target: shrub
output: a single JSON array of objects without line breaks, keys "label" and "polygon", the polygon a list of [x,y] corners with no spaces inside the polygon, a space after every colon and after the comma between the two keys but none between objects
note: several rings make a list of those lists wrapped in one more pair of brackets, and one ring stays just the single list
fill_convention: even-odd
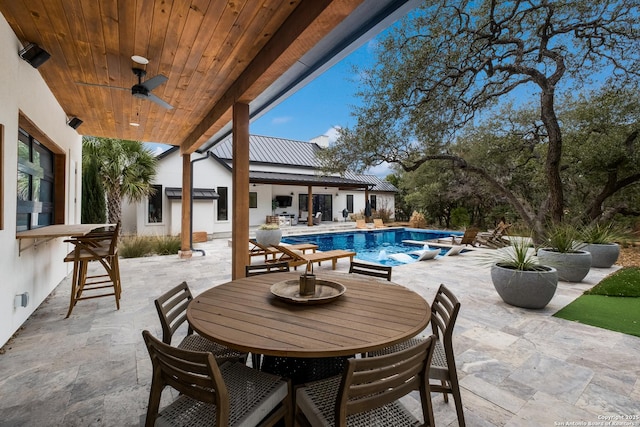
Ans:
[{"label": "shrub", "polygon": [[264,223],[266,224],[261,224],[258,228],[258,230],[276,230],[280,228],[278,223]]},{"label": "shrub", "polygon": [[415,228],[427,228],[427,223],[425,218],[423,214],[416,211],[414,211],[410,219],[409,223],[410,227]]},{"label": "shrub", "polygon": [[153,254],[153,246],[149,237],[141,236],[125,236],[121,241],[119,247],[119,255],[124,258],[131,258],[147,256]]},{"label": "shrub", "polygon": [[156,236],[151,243],[153,247],[153,252],[159,255],[168,255],[177,254],[181,247],[181,239],[177,236]]}]

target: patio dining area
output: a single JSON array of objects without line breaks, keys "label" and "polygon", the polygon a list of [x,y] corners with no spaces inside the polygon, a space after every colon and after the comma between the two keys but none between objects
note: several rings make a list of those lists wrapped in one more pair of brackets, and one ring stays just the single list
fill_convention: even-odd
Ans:
[{"label": "patio dining area", "polygon": [[[626,417],[640,416],[640,339],[630,336],[556,318],[551,315],[609,274],[611,269],[592,269],[582,284],[560,282],[555,297],[545,309],[533,311],[508,306],[502,302],[492,286],[488,267],[478,260],[479,250],[457,256],[393,267],[393,281],[415,291],[430,303],[441,283],[446,284],[458,297],[462,305],[454,333],[454,345],[467,426],[523,426],[585,425],[614,420],[640,426],[640,420]],[[65,319],[71,286],[71,275],[64,280],[2,349],[0,356],[0,426],[136,426],[144,424],[151,379],[151,362],[140,333],[146,329],[159,338],[163,334],[152,300],[184,280],[195,295],[231,279],[231,250],[226,239],[216,239],[199,245],[207,254],[184,260],[172,255],[121,260],[122,297],[120,310],[116,310],[112,299],[104,298],[79,302],[69,319]],[[455,407],[452,401],[445,404],[441,395],[432,394],[436,426],[457,426]],[[420,417],[419,397],[417,393],[404,401]],[[349,262],[337,262],[337,272],[347,275]],[[320,276],[331,269],[331,264],[324,263],[314,271]],[[177,396],[165,391],[164,399],[168,402]]]}]

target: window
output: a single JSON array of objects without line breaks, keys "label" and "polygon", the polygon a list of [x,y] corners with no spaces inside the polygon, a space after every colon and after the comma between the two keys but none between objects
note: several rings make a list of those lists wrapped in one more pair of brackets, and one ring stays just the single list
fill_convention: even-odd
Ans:
[{"label": "window", "polygon": [[370,201],[372,211],[377,209],[377,204],[376,195],[370,195]]},{"label": "window", "polygon": [[219,196],[217,203],[217,221],[224,221],[228,220],[228,187],[217,187],[217,192]]},{"label": "window", "polygon": [[353,195],[347,195],[347,209],[349,213],[353,213],[354,211],[353,204],[354,200]]},{"label": "window", "polygon": [[163,223],[162,197],[162,185],[152,185],[153,193],[149,196],[148,201],[148,223]]},{"label": "window", "polygon": [[17,209],[17,231],[22,231],[53,224],[55,211],[54,198],[55,185],[54,180],[54,154],[26,131],[19,128],[18,141],[18,168]]},{"label": "window", "polygon": [[249,208],[257,208],[257,192],[249,192]]}]

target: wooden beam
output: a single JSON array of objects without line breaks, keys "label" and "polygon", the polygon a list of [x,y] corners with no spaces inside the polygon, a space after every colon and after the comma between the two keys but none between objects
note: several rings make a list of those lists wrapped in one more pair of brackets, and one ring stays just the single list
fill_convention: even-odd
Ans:
[{"label": "wooden beam", "polygon": [[285,22],[237,79],[233,82],[229,88],[185,139],[180,145],[182,153],[189,153],[195,151],[201,144],[200,138],[227,113],[235,101],[249,102],[253,99],[241,99],[244,94],[282,55],[332,2],[332,0],[315,0],[302,2],[292,13]]},{"label": "wooden beam", "polygon": [[190,154],[182,154],[182,180],[181,231],[181,249],[179,253],[179,258],[191,258],[192,254],[191,247],[191,188],[192,184],[191,179],[191,163]]},{"label": "wooden beam", "polygon": [[308,226],[313,226],[313,202],[312,198],[313,198],[312,186],[308,186],[308,199],[307,208],[308,216],[307,220]]},{"label": "wooden beam", "polygon": [[232,280],[245,277],[245,267],[250,261],[248,250],[249,227],[249,104],[235,103],[233,107],[233,121],[232,166],[233,170],[232,177]]}]

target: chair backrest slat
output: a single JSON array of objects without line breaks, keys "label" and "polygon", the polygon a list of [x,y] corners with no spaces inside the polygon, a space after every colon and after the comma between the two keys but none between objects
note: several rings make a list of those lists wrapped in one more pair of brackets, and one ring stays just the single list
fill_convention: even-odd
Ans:
[{"label": "chair backrest slat", "polygon": [[386,279],[387,281],[391,281],[392,270],[392,266],[386,266],[377,264],[361,263],[363,262],[352,261],[350,265],[349,273],[353,273],[366,275],[374,277],[378,277]]},{"label": "chair backrest slat", "polygon": [[441,284],[435,297],[431,305],[432,314],[431,319],[433,333],[442,338],[444,347],[451,346],[451,339],[456,320],[460,307],[460,303],[457,298],[445,285]]},{"label": "chair backrest slat", "polygon": [[[187,320],[186,315],[187,306],[193,298],[189,288],[186,282],[183,282],[178,285],[157,298],[154,302],[159,316],[163,332],[163,342],[167,344],[171,344],[171,339],[176,330]],[[187,334],[193,333],[190,326]]]},{"label": "chair backrest slat", "polygon": [[285,261],[277,262],[263,264],[253,264],[245,266],[245,276],[248,277],[264,274],[270,273],[281,272],[290,272],[289,263]]}]

